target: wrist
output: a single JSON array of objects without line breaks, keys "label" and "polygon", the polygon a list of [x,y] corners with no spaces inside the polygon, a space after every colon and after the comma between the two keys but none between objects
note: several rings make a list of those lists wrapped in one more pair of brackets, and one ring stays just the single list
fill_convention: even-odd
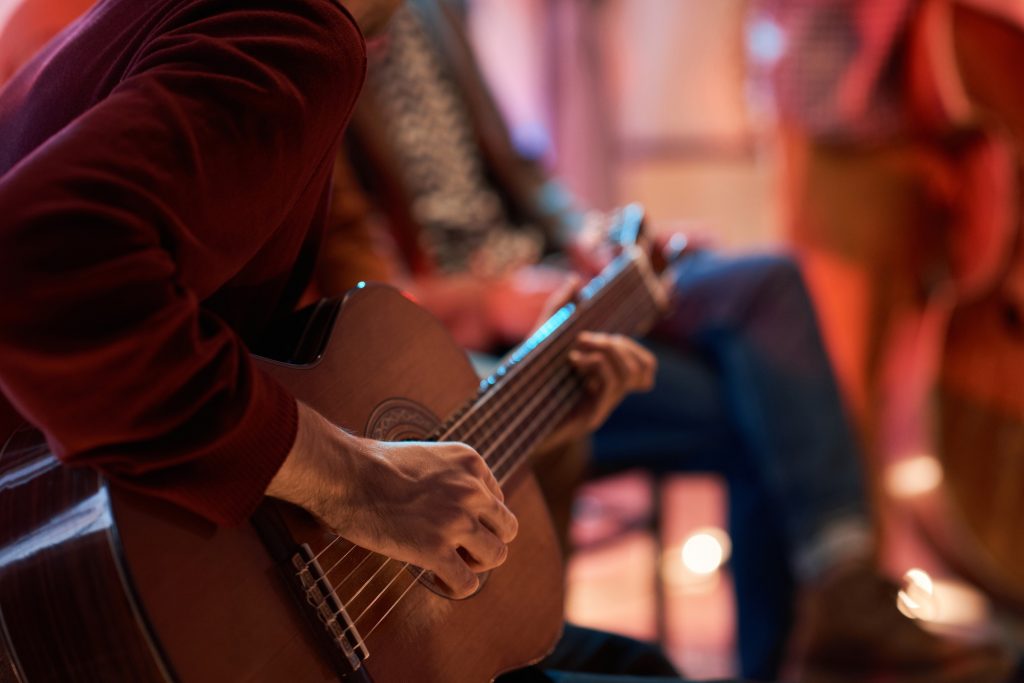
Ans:
[{"label": "wrist", "polygon": [[295,440],[282,465],[266,489],[266,495],[290,502],[306,509],[319,517],[323,517],[328,501],[344,500],[349,494],[346,488],[347,483],[353,480],[352,471],[356,461],[366,449],[365,440],[350,434],[336,426],[304,403],[298,402],[298,427]]}]

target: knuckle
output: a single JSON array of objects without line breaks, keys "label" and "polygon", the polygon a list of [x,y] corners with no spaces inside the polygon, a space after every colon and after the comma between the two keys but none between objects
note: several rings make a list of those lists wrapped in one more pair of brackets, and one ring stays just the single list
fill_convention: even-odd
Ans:
[{"label": "knuckle", "polygon": [[479,579],[473,572],[460,562],[458,567],[454,569],[449,585],[453,593],[460,597],[468,596],[475,592],[479,584]]},{"label": "knuckle", "polygon": [[517,518],[510,512],[508,512],[506,527],[503,534],[502,539],[503,542],[508,543],[512,541],[518,534],[519,528],[519,523]]},{"label": "knuckle", "polygon": [[496,567],[504,563],[508,556],[508,546],[503,543],[495,545],[491,552],[490,562],[488,563],[491,568]]},{"label": "knuckle", "polygon": [[481,456],[476,451],[469,449],[459,454],[458,463],[469,472],[477,472],[483,463]]}]

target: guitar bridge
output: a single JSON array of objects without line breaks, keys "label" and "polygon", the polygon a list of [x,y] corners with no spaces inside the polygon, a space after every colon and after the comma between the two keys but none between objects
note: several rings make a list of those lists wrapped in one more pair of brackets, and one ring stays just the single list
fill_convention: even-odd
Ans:
[{"label": "guitar bridge", "polygon": [[336,591],[325,574],[315,555],[307,544],[302,544],[292,558],[292,564],[308,603],[327,632],[330,638],[345,657],[353,672],[360,669],[364,660],[369,657],[369,652],[355,624],[337,597]]}]

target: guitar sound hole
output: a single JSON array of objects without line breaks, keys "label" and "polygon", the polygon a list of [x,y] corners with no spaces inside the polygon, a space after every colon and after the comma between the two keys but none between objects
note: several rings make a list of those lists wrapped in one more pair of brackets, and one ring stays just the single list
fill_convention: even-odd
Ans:
[{"label": "guitar sound hole", "polygon": [[465,598],[454,598],[451,594],[447,586],[435,576],[433,572],[425,571],[421,568],[414,565],[409,565],[406,570],[418,577],[418,581],[434,593],[447,599],[454,600],[468,599],[476,595],[482,590],[490,575],[490,571],[478,574],[480,580],[477,590],[473,593]]}]

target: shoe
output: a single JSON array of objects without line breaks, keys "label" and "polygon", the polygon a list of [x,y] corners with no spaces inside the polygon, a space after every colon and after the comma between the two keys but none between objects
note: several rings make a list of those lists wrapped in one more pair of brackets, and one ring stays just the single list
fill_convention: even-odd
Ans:
[{"label": "shoe", "polygon": [[1003,683],[1010,680],[1014,667],[1013,658],[1005,648],[994,644],[972,644],[933,635],[899,612],[897,602],[898,586],[883,578],[868,562],[855,562],[836,569],[807,590],[798,608],[795,634],[790,648],[792,680],[808,683]]}]

